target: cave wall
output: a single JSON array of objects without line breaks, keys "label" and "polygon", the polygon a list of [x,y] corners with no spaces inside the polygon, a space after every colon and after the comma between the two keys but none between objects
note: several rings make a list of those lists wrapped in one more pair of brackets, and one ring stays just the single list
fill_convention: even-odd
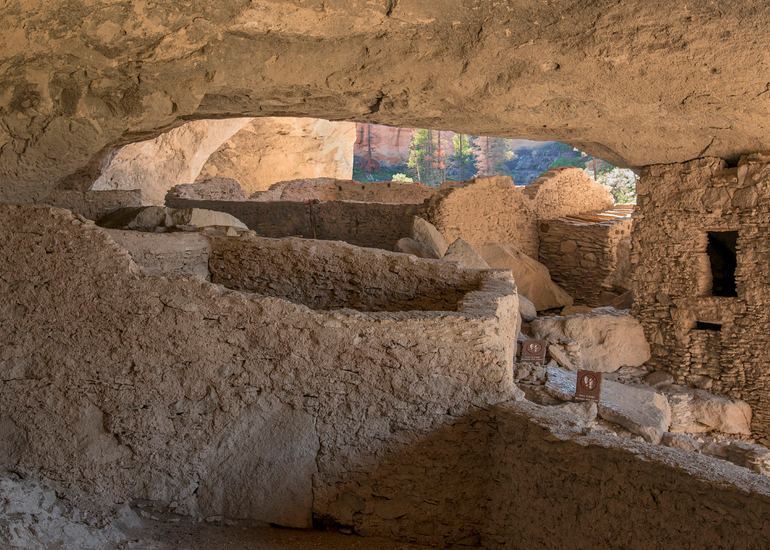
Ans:
[{"label": "cave wall", "polygon": [[145,4],[22,0],[1,5],[0,16],[7,30],[0,41],[0,199],[25,198],[41,188],[50,189],[120,145],[151,138],[190,119],[267,116],[304,116],[460,131],[472,134],[564,140],[601,158],[634,166],[678,162],[706,155],[731,158],[748,151],[770,149],[770,105],[767,101],[769,60],[764,42],[770,9],[758,0],[737,0],[725,11],[708,4],[673,4],[663,0],[598,1],[587,5],[561,0],[544,4],[520,1],[495,3],[437,0],[333,0],[303,3],[287,0],[197,2],[193,7],[169,0]]},{"label": "cave wall", "polygon": [[212,154],[203,166],[197,179],[205,179],[211,177],[225,177],[238,180],[247,196],[255,192],[267,190],[274,183],[287,180],[324,177],[342,179],[352,179],[353,161],[353,147],[355,140],[355,124],[308,118],[278,117],[255,118]]},{"label": "cave wall", "polygon": [[[638,186],[639,196],[632,237],[632,282],[635,299],[633,313],[643,324],[652,352],[651,364],[672,373],[676,380],[747,401],[753,407],[752,432],[765,442],[770,441],[770,380],[765,353],[768,340],[770,289],[768,266],[770,235],[770,212],[767,199],[770,186],[770,157],[756,154],[743,157],[737,168],[728,168],[723,160],[709,158],[678,165],[650,167],[644,171]],[[718,296],[712,291],[713,273],[708,253],[708,232],[738,231],[735,277],[737,292],[735,296]],[[698,327],[697,322],[718,326]]]}]

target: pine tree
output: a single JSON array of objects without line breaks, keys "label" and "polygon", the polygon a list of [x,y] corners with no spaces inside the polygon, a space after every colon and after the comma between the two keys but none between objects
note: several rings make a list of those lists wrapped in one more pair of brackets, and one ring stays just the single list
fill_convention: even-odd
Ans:
[{"label": "pine tree", "polygon": [[410,154],[408,162],[408,167],[412,169],[417,177],[417,181],[434,186],[440,184],[442,180],[442,172],[438,155],[437,149],[440,151],[440,146],[437,148],[433,130],[425,129],[419,129],[414,131],[410,148]]},{"label": "pine tree", "polygon": [[476,137],[463,134],[456,134],[453,138],[453,152],[449,159],[449,164],[447,172],[449,179],[460,181],[465,181],[475,176],[478,172],[477,159],[474,150],[476,147]]}]

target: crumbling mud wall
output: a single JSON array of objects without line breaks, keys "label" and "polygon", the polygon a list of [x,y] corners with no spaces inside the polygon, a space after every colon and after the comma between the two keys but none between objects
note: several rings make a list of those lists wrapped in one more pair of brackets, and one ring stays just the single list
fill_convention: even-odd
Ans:
[{"label": "crumbling mud wall", "polygon": [[173,208],[200,208],[226,212],[236,217],[261,236],[278,238],[292,236],[326,240],[338,240],[359,246],[393,250],[398,240],[411,235],[413,218],[422,214],[424,207],[420,204],[396,204],[343,201],[312,202],[280,201],[263,202],[259,201],[193,200],[169,196],[166,201],[166,205]]},{"label": "crumbling mud wall", "polygon": [[549,269],[552,279],[568,292],[578,303],[595,307],[606,305],[630,287],[631,214],[633,210],[629,207],[597,213],[588,213],[539,222],[539,260]]},{"label": "crumbling mud wall", "polygon": [[[577,538],[592,546],[613,545],[644,549],[662,538],[677,546],[763,546],[769,538],[770,481],[731,464],[669,449],[581,435],[566,413],[549,412],[531,403],[513,402],[512,345],[518,328],[517,301],[510,278],[498,271],[485,274],[479,289],[465,295],[457,312],[318,311],[282,299],[235,291],[189,278],[146,276],[107,232],[62,210],[40,206],[1,206],[0,232],[8,246],[0,249],[0,425],[4,433],[0,467],[51,480],[78,501],[98,508],[138,498],[165,503],[176,512],[206,517],[251,518],[299,527],[315,522],[350,526],[357,532],[432,544],[474,544],[492,548],[516,545],[567,546]],[[359,250],[374,263],[395,256],[383,251]],[[397,254],[398,262],[422,263]]]},{"label": "crumbling mud wall", "polygon": [[[770,157],[759,155],[743,157],[737,168],[727,168],[723,160],[701,159],[680,165],[652,166],[645,170],[639,184],[639,198],[632,242],[633,288],[635,299],[633,313],[643,324],[652,352],[652,364],[673,374],[677,380],[745,400],[753,407],[752,430],[765,442],[770,441],[770,374],[767,368],[766,352],[770,319],[770,281],[767,276],[770,253],[770,204],[768,193],[770,182]],[[733,251],[712,248],[711,239],[729,235],[736,239]],[[725,276],[734,283],[731,289],[723,283]],[[724,269],[732,261],[732,271]]]},{"label": "crumbling mud wall", "polygon": [[[352,310],[319,311],[281,299],[232,290],[191,278],[146,276],[106,231],[74,218],[69,212],[41,206],[2,206],[0,229],[6,244],[0,253],[0,366],[0,416],[4,437],[3,467],[46,476],[90,498],[96,506],[139,498],[165,502],[181,513],[255,519],[293,526],[310,526],[311,515],[330,515],[329,501],[354,472],[365,471],[383,455],[413,441],[469,409],[512,398],[512,347],[518,330],[517,299],[512,279],[504,272],[486,273],[475,290],[464,295],[456,311],[365,312]],[[405,266],[419,266],[421,261],[383,251],[356,249],[366,264],[394,257]],[[367,503],[374,495],[350,488],[352,503]]]},{"label": "crumbling mud wall", "polygon": [[514,245],[517,249],[533,258],[538,258],[538,241],[535,211],[521,189],[514,186],[511,177],[491,177],[476,179],[466,183],[446,185],[430,201],[426,215],[428,220],[451,242],[459,237],[474,246],[481,246],[488,243],[505,243]]},{"label": "crumbling mud wall", "polygon": [[278,182],[265,191],[255,193],[250,196],[250,200],[269,201],[307,201],[311,200],[328,201],[332,200],[403,204],[410,203],[419,204],[433,196],[435,189],[419,183],[379,182],[364,183],[330,178],[313,178]]},{"label": "crumbling mud wall", "polygon": [[[213,237],[210,264],[213,281],[233,289],[250,291],[265,295],[280,297],[317,309],[353,308],[362,311],[456,311],[460,306],[460,302],[469,291],[478,290],[483,277],[479,271],[459,270],[445,262],[433,261],[419,261],[415,257],[392,254],[361,253],[360,249],[346,243],[334,242],[323,243],[305,239],[268,239],[245,234],[242,238]],[[376,254],[377,262],[371,261]]]},{"label": "crumbling mud wall", "polygon": [[604,210],[613,207],[614,201],[609,190],[588,176],[583,170],[576,168],[558,168],[547,171],[529,185],[523,188],[523,192],[531,201],[532,207],[538,220],[549,220],[587,212]]}]

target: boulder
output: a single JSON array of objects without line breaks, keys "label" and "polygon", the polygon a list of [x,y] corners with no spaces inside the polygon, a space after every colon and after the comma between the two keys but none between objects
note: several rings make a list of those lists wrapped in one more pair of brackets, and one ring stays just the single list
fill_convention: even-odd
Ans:
[{"label": "boulder", "polygon": [[170,198],[197,200],[223,200],[242,201],[246,200],[246,196],[239,182],[235,179],[223,177],[211,177],[191,183],[178,185],[170,189],[166,196],[168,200]]},{"label": "boulder", "polygon": [[566,316],[571,315],[583,313],[590,313],[593,309],[592,307],[583,305],[573,305],[562,308],[561,313],[562,316]]},{"label": "boulder", "polygon": [[[603,379],[600,400],[598,407],[598,416],[605,420],[617,424],[655,444],[660,443],[663,434],[668,431],[671,420],[671,411],[666,397],[650,389],[632,386]],[[573,401],[576,387],[576,373],[556,367],[548,367],[546,389],[553,396],[566,401]]]},{"label": "boulder", "polygon": [[209,227],[213,226],[232,227],[243,230],[249,229],[245,224],[230,214],[218,211],[194,208],[177,209],[157,206],[148,206],[146,207],[132,207],[119,209],[101,218],[97,223],[103,227],[113,229],[126,229],[157,232],[180,227]]},{"label": "boulder", "polygon": [[623,366],[640,366],[650,358],[650,349],[645,337],[641,324],[629,314],[610,308],[598,308],[587,314],[578,314],[569,316],[541,317],[531,323],[531,328],[536,338],[544,339],[551,343],[579,343],[582,368],[602,372],[613,372]]},{"label": "boulder", "polygon": [[489,266],[474,248],[468,243],[462,239],[458,238],[448,247],[443,259],[455,263],[461,268],[478,269],[489,269]]},{"label": "boulder", "polygon": [[666,387],[663,391],[668,398],[672,412],[671,432],[700,433],[716,430],[723,433],[751,435],[750,425],[752,414],[751,407],[743,401],[713,394],[704,390],[697,389],[676,385]]},{"label": "boulder", "polygon": [[419,242],[413,239],[406,237],[398,240],[395,247],[396,251],[416,256],[422,258],[435,259],[429,250]]},{"label": "boulder", "polygon": [[527,297],[520,293],[518,297],[519,299],[519,311],[521,315],[523,321],[530,322],[537,318],[537,311],[534,304],[530,301]]},{"label": "boulder", "polygon": [[542,311],[572,305],[573,300],[567,293],[552,281],[547,267],[525,254],[506,244],[487,244],[478,249],[481,256],[491,268],[510,270],[513,274],[519,293],[524,295],[534,304],[537,311]]},{"label": "boulder", "polygon": [[415,240],[420,243],[431,253],[431,257],[438,259],[443,258],[447,251],[448,247],[446,240],[436,227],[427,221],[415,215],[413,223],[412,235]]}]

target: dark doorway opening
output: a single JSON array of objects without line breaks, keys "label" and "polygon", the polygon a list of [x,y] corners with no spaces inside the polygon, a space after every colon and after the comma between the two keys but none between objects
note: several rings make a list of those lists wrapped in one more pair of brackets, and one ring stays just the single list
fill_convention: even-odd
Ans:
[{"label": "dark doorway opening", "polygon": [[707,252],[709,257],[712,276],[711,296],[736,297],[737,293],[735,274],[737,263],[736,251],[738,231],[721,231],[719,232],[708,232],[708,239]]}]

